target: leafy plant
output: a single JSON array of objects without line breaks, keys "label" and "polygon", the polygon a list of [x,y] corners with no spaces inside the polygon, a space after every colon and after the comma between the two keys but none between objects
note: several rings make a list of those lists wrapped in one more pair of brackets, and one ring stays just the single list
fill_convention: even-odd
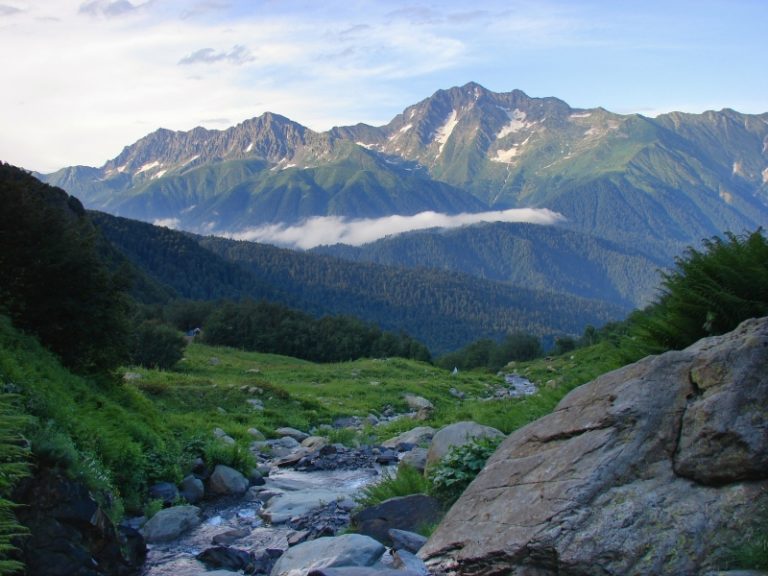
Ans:
[{"label": "leafy plant", "polygon": [[479,473],[500,442],[501,438],[491,438],[484,437],[474,439],[469,443],[452,448],[429,472],[429,479],[431,484],[430,493],[442,501],[445,505],[449,505],[456,501],[470,483]]},{"label": "leafy plant", "polygon": [[143,514],[147,521],[151,518],[164,508],[164,503],[162,499],[150,499],[145,505],[143,509]]},{"label": "leafy plant", "polygon": [[9,498],[12,489],[18,481],[29,473],[27,459],[29,450],[25,447],[21,433],[21,428],[28,423],[28,418],[18,413],[15,408],[16,397],[8,394],[0,394],[0,574],[9,574],[24,568],[21,564],[8,556],[16,549],[13,543],[14,539],[26,534],[26,530],[17,521],[13,512],[15,505]]}]

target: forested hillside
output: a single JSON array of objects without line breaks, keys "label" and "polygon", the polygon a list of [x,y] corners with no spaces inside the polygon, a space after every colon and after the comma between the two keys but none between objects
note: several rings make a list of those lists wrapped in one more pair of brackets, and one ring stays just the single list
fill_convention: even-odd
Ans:
[{"label": "forested hillside", "polygon": [[462,273],[489,280],[501,281],[523,288],[561,292],[581,297],[605,301],[619,306],[636,307],[646,305],[655,294],[659,281],[658,271],[670,265],[672,261],[651,256],[640,247],[632,248],[557,226],[498,222],[446,230],[430,230],[398,235],[360,246],[338,245],[314,248],[311,252],[331,255],[358,262],[368,262],[412,268],[426,268]]},{"label": "forested hillside", "polygon": [[131,258],[135,265],[148,273],[155,281],[173,288],[180,297],[210,299],[247,297],[257,299],[266,298],[297,308],[314,315],[351,315],[394,332],[403,330],[428,346],[434,354],[458,348],[480,337],[502,338],[508,332],[528,332],[538,336],[580,333],[587,324],[598,325],[624,317],[630,308],[543,290],[511,287],[497,282],[478,280],[467,275],[433,270],[408,270],[366,263],[353,263],[324,255],[303,253],[255,243],[195,236],[105,214],[93,213],[93,218],[105,236]]}]

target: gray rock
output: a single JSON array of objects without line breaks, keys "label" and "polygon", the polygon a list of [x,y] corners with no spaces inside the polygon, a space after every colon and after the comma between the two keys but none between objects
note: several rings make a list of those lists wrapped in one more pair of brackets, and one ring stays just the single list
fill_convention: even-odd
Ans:
[{"label": "gray rock", "polygon": [[218,427],[213,429],[213,436],[219,440],[219,441],[229,445],[234,445],[236,442],[231,436],[227,435],[225,431]]},{"label": "gray rock", "polygon": [[358,534],[347,534],[342,536],[332,537],[323,537],[299,544],[287,550],[278,560],[271,572],[271,576],[305,576],[310,570],[339,567],[372,566],[381,558],[385,551],[385,547],[380,543],[366,536]]},{"label": "gray rock", "polygon": [[250,530],[243,528],[238,528],[234,529],[231,529],[213,536],[212,543],[220,546],[229,545],[249,535],[250,535]]},{"label": "gray rock", "polygon": [[328,444],[328,440],[321,436],[310,436],[301,441],[301,446],[310,450],[311,451],[315,451],[319,450],[324,447]]},{"label": "gray rock", "polygon": [[432,402],[425,398],[413,394],[407,393],[404,397],[407,404],[410,409],[418,411],[424,409],[434,409]]},{"label": "gray rock", "polygon": [[424,473],[426,466],[428,449],[417,447],[408,452],[404,453],[399,463],[399,466],[409,466],[417,470],[422,473]]},{"label": "gray rock", "polygon": [[359,533],[367,535],[389,546],[392,542],[389,533],[390,529],[396,529],[413,531],[419,527],[436,523],[442,516],[442,512],[439,502],[432,497],[422,494],[414,494],[406,496],[391,498],[379,504],[365,508],[354,514],[352,518],[353,524]]},{"label": "gray rock", "polygon": [[395,550],[405,550],[414,553],[418,552],[424,545],[427,541],[426,537],[414,532],[398,529],[391,529],[387,532],[392,543],[392,548]]},{"label": "gray rock", "polygon": [[180,485],[181,489],[180,494],[188,503],[195,504],[203,499],[205,494],[204,484],[201,480],[192,475],[187,475],[182,481]]},{"label": "gray rock", "polygon": [[[755,533],[765,521],[756,511],[768,509],[768,468],[759,473],[744,454],[760,459],[766,444],[765,408],[768,404],[768,318],[743,322],[733,333],[701,340],[687,349],[644,359],[575,389],[560,402],[553,413],[511,434],[491,457],[485,467],[453,507],[419,554],[434,574],[461,573],[486,574],[502,571],[512,574],[699,574],[717,570],[743,534]],[[704,422],[705,414],[712,414],[713,422]]]},{"label": "gray rock", "polygon": [[148,494],[149,498],[153,500],[161,500],[165,506],[171,505],[179,498],[179,492],[177,488],[173,483],[167,482],[159,482],[149,487]]},{"label": "gray rock", "polygon": [[274,496],[269,499],[265,507],[260,513],[261,517],[275,525],[284,524],[293,518],[305,516],[324,507],[331,502],[346,499],[346,495],[338,491],[322,489],[306,489],[288,492]]},{"label": "gray rock", "polygon": [[254,560],[253,556],[244,550],[222,546],[216,546],[207,549],[196,555],[196,559],[204,564],[207,568],[222,569],[233,571],[243,570],[250,573],[254,566]]},{"label": "gray rock", "polygon": [[424,444],[428,444],[432,439],[436,431],[434,428],[427,426],[420,426],[414,428],[384,442],[383,442],[382,446],[390,448],[396,448],[400,445],[405,444],[419,445]]},{"label": "gray rock", "polygon": [[257,429],[253,427],[247,429],[247,432],[253,439],[258,440],[264,440],[265,438],[264,434],[260,431]]},{"label": "gray rock", "polygon": [[141,531],[145,539],[149,543],[163,542],[176,539],[181,535],[200,524],[200,510],[197,506],[185,505],[165,509],[158,512],[145,524]]},{"label": "gray rock", "polygon": [[244,494],[249,486],[248,480],[238,471],[223,465],[217,465],[208,480],[210,492],[214,494],[222,495],[237,494]]},{"label": "gray rock", "polygon": [[309,437],[309,434],[290,427],[282,427],[275,430],[275,433],[281,436],[286,437],[284,436],[290,437],[294,439],[299,443]]},{"label": "gray rock", "polygon": [[358,566],[354,567],[334,567],[314,569],[309,572],[306,576],[420,576],[420,575],[403,570],[388,568],[380,566],[371,566],[369,567]]},{"label": "gray rock", "polygon": [[488,437],[488,438],[505,437],[502,432],[494,428],[469,421],[465,421],[449,425],[439,430],[433,437],[427,456],[427,467],[431,466],[435,464],[449,452],[451,448],[464,445],[477,438]]},{"label": "gray rock", "polygon": [[416,574],[422,576],[428,576],[429,572],[424,562],[414,554],[412,552],[405,550],[396,550],[393,554],[394,561],[392,566],[398,569],[406,571],[412,574]]}]

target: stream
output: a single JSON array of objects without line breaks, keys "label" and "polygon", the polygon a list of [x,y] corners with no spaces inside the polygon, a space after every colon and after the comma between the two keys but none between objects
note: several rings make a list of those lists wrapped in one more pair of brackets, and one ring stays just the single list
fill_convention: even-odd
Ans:
[{"label": "stream", "polygon": [[272,523],[265,521],[260,515],[264,503],[260,500],[249,501],[241,497],[225,497],[202,504],[202,523],[196,528],[174,541],[149,545],[143,576],[208,576],[212,573],[194,556],[214,546],[213,538],[227,539],[226,545],[250,552],[256,552],[270,549],[284,551],[289,547],[289,538],[296,536],[297,530],[287,525],[287,520],[306,512],[307,506],[326,504],[335,500],[341,509],[349,510],[354,504],[353,497],[364,486],[381,478],[381,467],[344,470],[302,472],[290,469],[273,468],[263,487],[264,501],[271,494],[282,494],[272,501],[267,511]]}]

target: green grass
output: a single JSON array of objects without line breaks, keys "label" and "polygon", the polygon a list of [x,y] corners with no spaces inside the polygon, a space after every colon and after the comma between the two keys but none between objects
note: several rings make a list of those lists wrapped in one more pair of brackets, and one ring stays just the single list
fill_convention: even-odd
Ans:
[{"label": "green grass", "polygon": [[399,466],[396,473],[385,472],[379,482],[364,487],[356,501],[360,508],[373,506],[391,498],[420,493],[426,494],[429,490],[431,484],[420,471],[409,466]]},{"label": "green grass", "polygon": [[[122,382],[96,381],[73,375],[33,339],[16,332],[4,318],[0,323],[0,381],[21,395],[21,411],[34,418],[29,433],[37,459],[66,470],[70,476],[83,476],[97,493],[118,493],[129,510],[142,510],[148,484],[161,480],[179,481],[194,457],[203,456],[210,463],[230,463],[246,472],[251,463],[247,448],[252,439],[247,429],[255,427],[270,437],[278,427],[289,426],[309,432],[340,417],[380,415],[388,408],[406,413],[405,393],[426,397],[436,408],[426,422],[403,418],[355,433],[340,431],[327,434],[334,440],[350,444],[382,441],[421,424],[439,427],[460,420],[471,420],[510,432],[549,412],[570,389],[621,363],[619,354],[606,343],[562,357],[519,364],[513,368],[540,386],[540,393],[524,399],[487,400],[503,383],[501,376],[480,371],[454,374],[425,363],[395,358],[383,360],[367,359],[335,364],[317,364],[292,358],[193,344],[187,347],[184,358],[174,370],[165,371],[126,367],[139,376]],[[213,442],[212,431],[218,426],[237,441],[235,448],[225,450]],[[459,400],[448,392],[452,387],[466,394],[466,400]],[[256,410],[248,400],[259,400],[264,410]],[[119,516],[121,498],[117,498],[113,516]]]}]

